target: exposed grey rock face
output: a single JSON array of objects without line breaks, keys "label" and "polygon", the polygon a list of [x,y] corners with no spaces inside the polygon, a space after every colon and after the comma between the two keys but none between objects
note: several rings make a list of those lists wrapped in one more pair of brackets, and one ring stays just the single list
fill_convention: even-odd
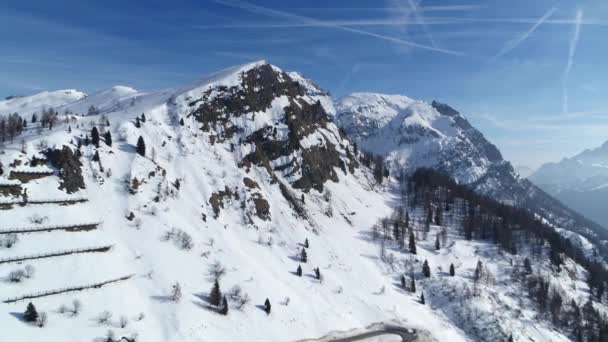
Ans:
[{"label": "exposed grey rock face", "polygon": [[[241,73],[237,84],[230,86],[218,86],[207,89],[200,98],[189,98],[191,111],[188,115],[196,118],[202,125],[203,131],[217,133],[214,138],[217,142],[234,142],[238,144],[253,146],[252,151],[244,156],[241,162],[242,167],[248,168],[252,165],[264,166],[271,176],[280,175],[288,179],[294,188],[299,188],[308,191],[312,188],[322,192],[325,181],[339,181],[338,173],[352,171],[357,164],[345,147],[349,142],[341,137],[332,117],[326,111],[320,100],[309,95],[320,96],[324,94],[315,84],[295,81],[290,75],[269,64],[262,64]],[[272,111],[278,107],[272,120],[251,131],[244,121],[254,119],[257,113]]]}]

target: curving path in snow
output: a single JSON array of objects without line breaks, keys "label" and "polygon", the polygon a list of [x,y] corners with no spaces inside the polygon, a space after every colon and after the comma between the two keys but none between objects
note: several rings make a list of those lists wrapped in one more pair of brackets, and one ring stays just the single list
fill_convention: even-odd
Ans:
[{"label": "curving path in snow", "polygon": [[371,331],[352,336],[333,339],[329,340],[332,342],[348,342],[359,341],[376,337],[387,335],[396,335],[400,337],[403,342],[412,342],[417,340],[417,332],[413,329],[396,326],[386,326],[379,330]]}]

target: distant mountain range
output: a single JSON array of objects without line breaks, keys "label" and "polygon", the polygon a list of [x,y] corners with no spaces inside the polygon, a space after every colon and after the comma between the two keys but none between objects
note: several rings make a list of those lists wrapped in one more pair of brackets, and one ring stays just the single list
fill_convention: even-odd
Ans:
[{"label": "distant mountain range", "polygon": [[600,147],[586,150],[573,157],[564,159],[560,162],[545,164],[530,176],[530,179],[546,191],[570,207],[608,228],[608,141]]}]

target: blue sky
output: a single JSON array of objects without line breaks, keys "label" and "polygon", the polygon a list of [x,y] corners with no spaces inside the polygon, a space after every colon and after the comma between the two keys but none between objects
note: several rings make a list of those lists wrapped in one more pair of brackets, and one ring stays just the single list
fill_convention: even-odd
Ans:
[{"label": "blue sky", "polygon": [[224,67],[264,58],[284,69],[301,71],[338,97],[356,91],[396,93],[427,101],[435,99],[448,103],[462,112],[515,163],[532,166],[569,156],[608,140],[608,99],[604,95],[608,89],[608,43],[608,5],[607,1],[489,0],[452,1],[420,0],[257,1],[211,0],[139,1],[5,0],[0,15],[0,95],[29,94],[44,90],[76,88],[89,92],[119,84],[147,91],[183,84]]}]

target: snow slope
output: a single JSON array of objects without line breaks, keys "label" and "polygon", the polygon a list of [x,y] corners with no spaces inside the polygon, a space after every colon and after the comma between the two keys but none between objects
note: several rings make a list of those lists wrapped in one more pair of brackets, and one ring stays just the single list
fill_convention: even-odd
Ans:
[{"label": "snow slope", "polygon": [[84,93],[74,89],[68,89],[70,90],[46,91],[33,95],[0,101],[0,116],[17,112],[19,114],[26,117],[36,112],[40,113],[43,109],[56,108],[81,100],[88,96]]}]

